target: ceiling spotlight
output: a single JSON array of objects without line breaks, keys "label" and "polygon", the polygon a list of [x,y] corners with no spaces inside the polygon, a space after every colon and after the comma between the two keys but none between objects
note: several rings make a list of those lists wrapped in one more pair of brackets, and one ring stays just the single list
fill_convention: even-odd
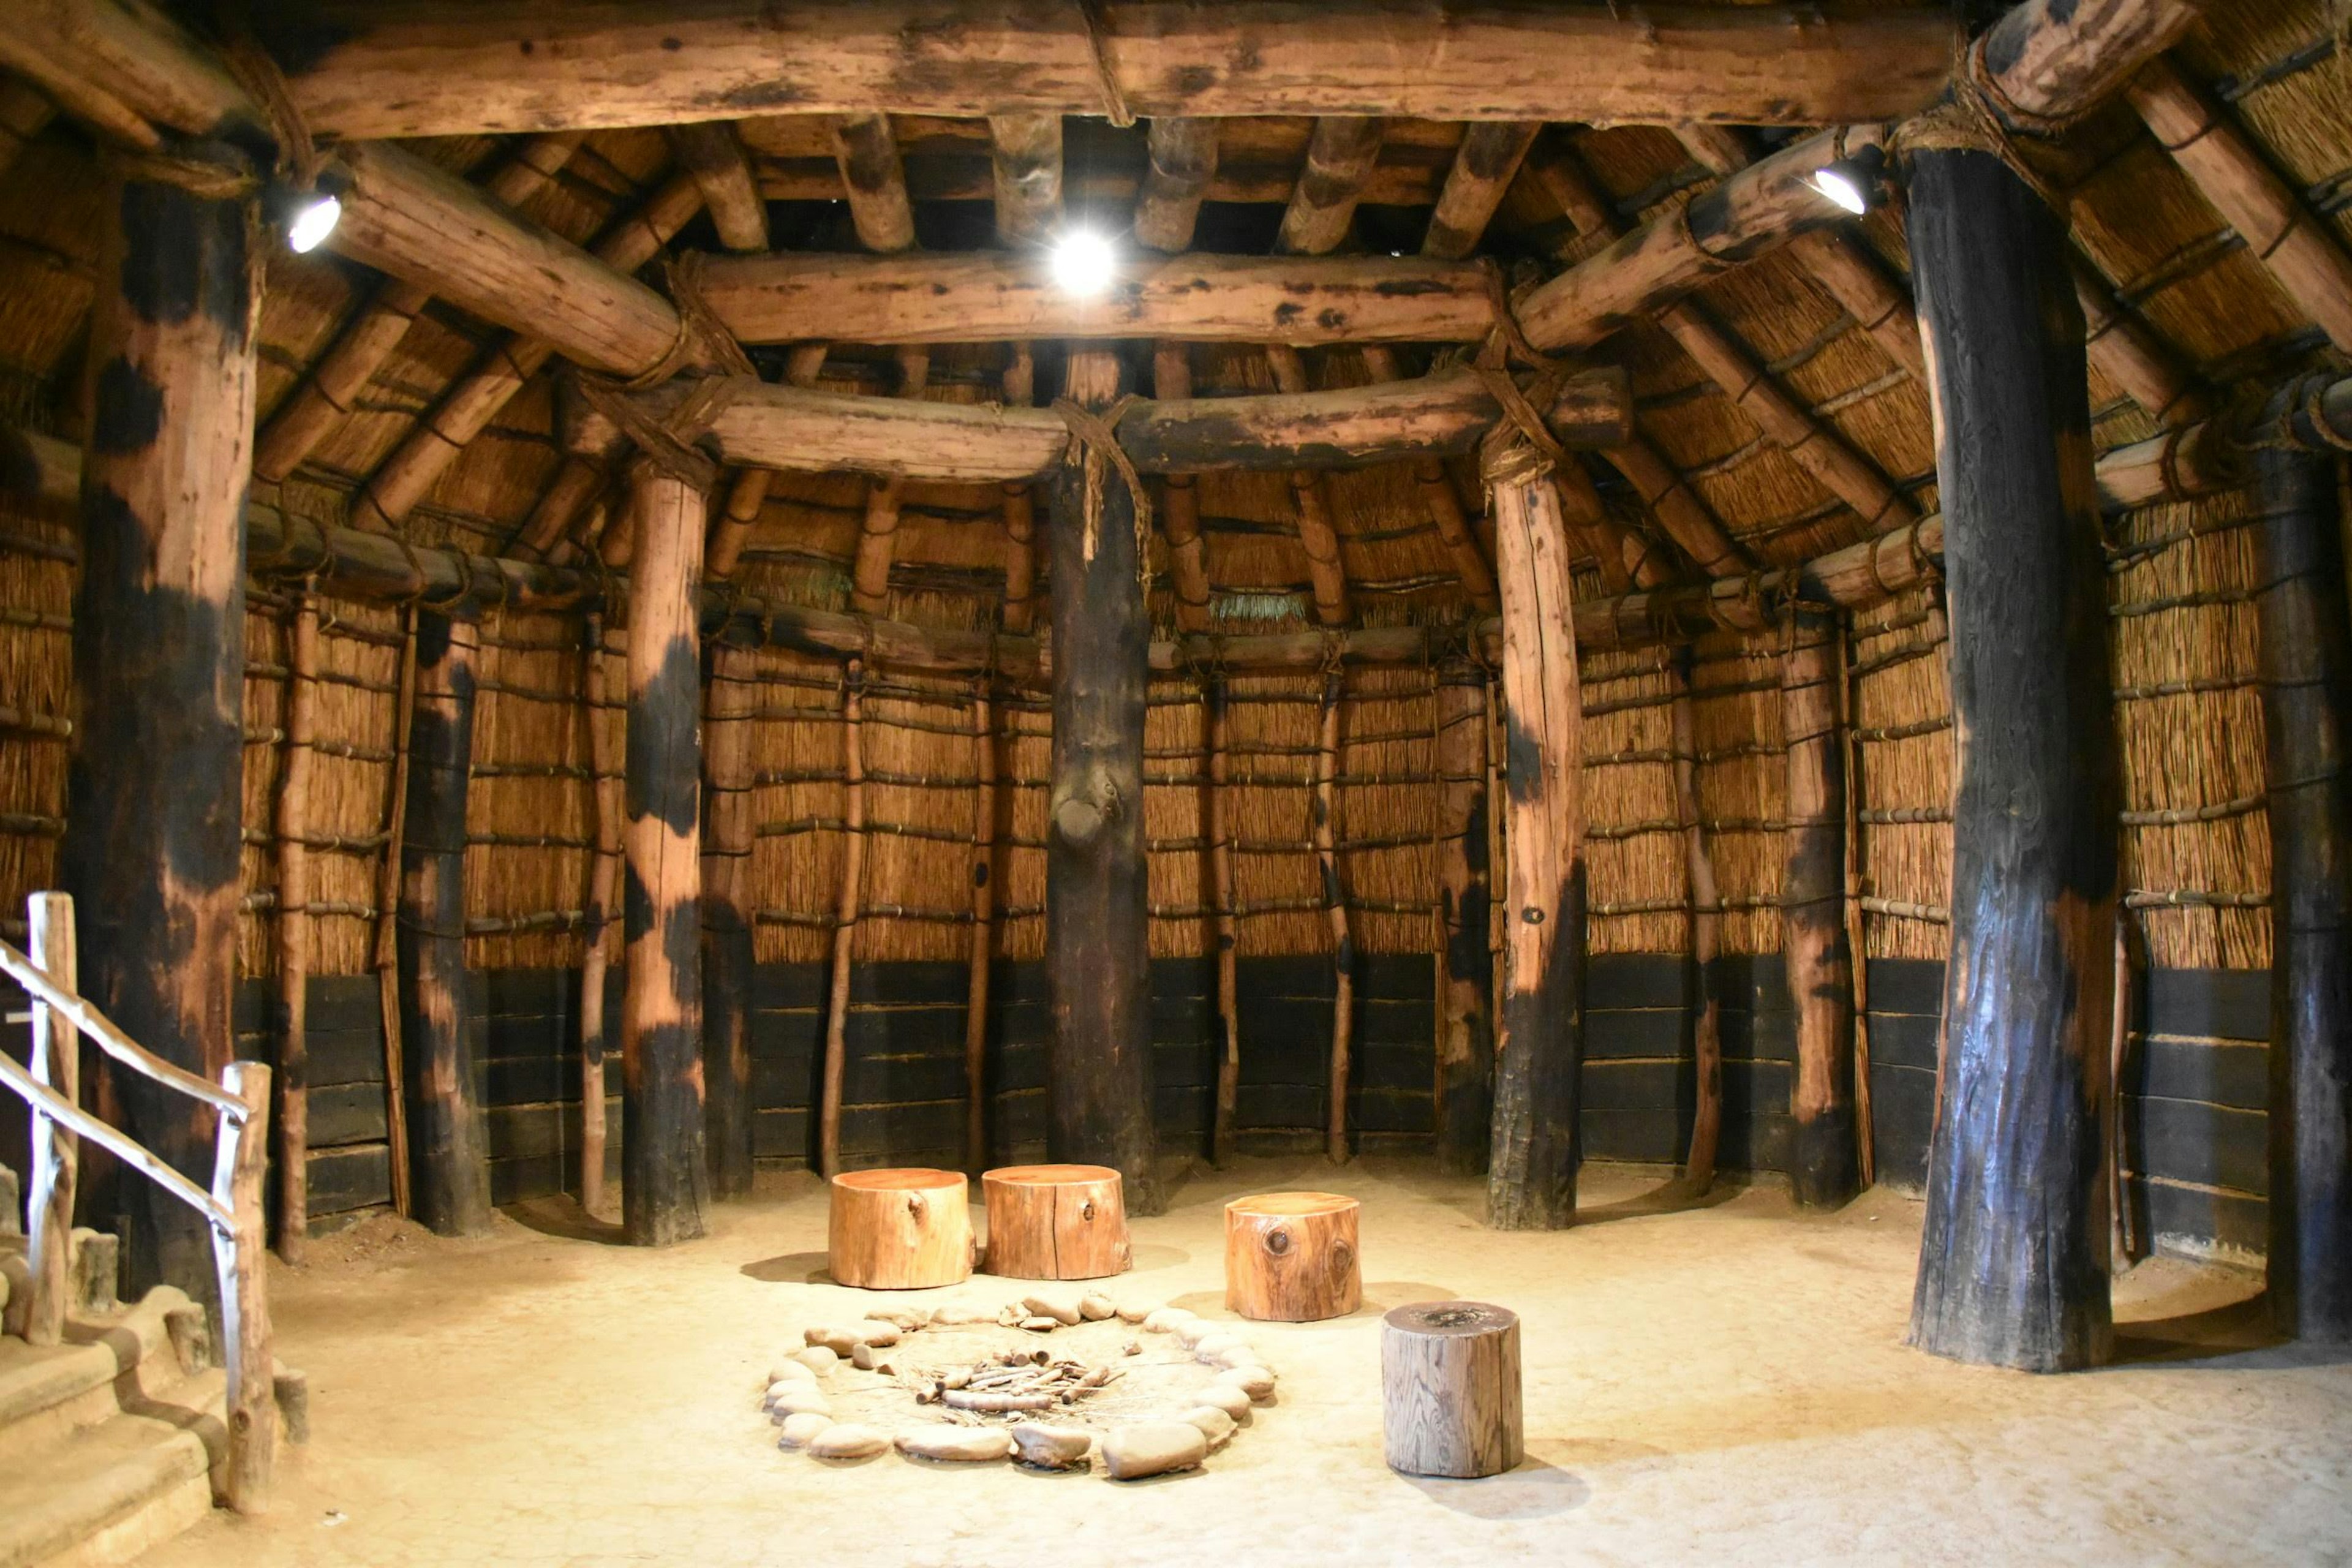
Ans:
[{"label": "ceiling spotlight", "polygon": [[340,200],[334,195],[313,191],[298,199],[286,222],[287,241],[290,249],[299,254],[306,254],[315,249],[331,235],[338,224],[341,210]]},{"label": "ceiling spotlight", "polygon": [[1052,270],[1055,284],[1066,292],[1085,297],[1101,294],[1112,283],[1115,268],[1115,254],[1109,240],[1087,230],[1073,230],[1062,236],[1052,249]]},{"label": "ceiling spotlight", "polygon": [[1852,160],[1842,160],[1819,168],[1807,184],[1819,194],[1847,213],[1856,216],[1863,216],[1869,208],[1869,178]]}]

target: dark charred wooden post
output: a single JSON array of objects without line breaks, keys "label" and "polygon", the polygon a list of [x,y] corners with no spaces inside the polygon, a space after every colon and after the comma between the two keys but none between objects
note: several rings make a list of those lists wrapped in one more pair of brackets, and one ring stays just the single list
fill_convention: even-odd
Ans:
[{"label": "dark charred wooden post", "polygon": [[[83,557],[73,612],[72,664],[78,720],[72,737],[60,881],[77,901],[82,993],[146,1048],[214,1080],[229,1060],[236,962],[245,628],[245,508],[253,433],[258,279],[250,176],[227,149],[201,148],[176,161],[131,162],[113,182],[91,328],[92,401],[82,479]],[[163,1282],[210,1301],[215,1291],[207,1226],[192,1209],[149,1181],[125,1180],[117,1204],[129,1217],[121,1286],[134,1297]],[[210,1184],[214,1113],[135,1072],[113,1070],[110,1079],[128,1132],[203,1186]]]},{"label": "dark charred wooden post", "polygon": [[638,539],[632,571],[625,752],[625,927],[623,1200],[625,1230],[635,1246],[664,1246],[702,1236],[710,1186],[705,1154],[705,1086],[702,1062],[699,826],[701,661],[697,608],[706,531],[704,490],[647,460],[641,460],[630,479]]},{"label": "dark charred wooden post", "polygon": [[2317,1342],[2352,1342],[2352,776],[2347,773],[2347,714],[2352,712],[2352,632],[2347,632],[2344,567],[2333,462],[2273,441],[2252,454],[2263,513],[2258,539],[2263,584],[2256,600],[2262,635],[2273,890],[2268,1279],[2273,1318],[2281,1331]]},{"label": "dark charred wooden post", "polygon": [[1436,1148],[1441,1165],[1451,1171],[1481,1174],[1486,1167],[1494,1091],[1493,981],[1488,909],[1490,900],[1486,748],[1486,725],[1485,673],[1472,666],[1459,664],[1439,671],[1436,687],[1436,752],[1439,781],[1438,857],[1443,937],[1439,980],[1439,1032],[1436,1048]]},{"label": "dark charred wooden post", "polygon": [[1910,246],[1934,391],[1950,614],[1951,692],[1959,743],[1945,1050],[1910,1336],[1914,1345],[1958,1360],[2052,1372],[2095,1363],[2112,1342],[2105,1158],[2118,795],[2103,567],[2095,521],[2084,333],[2061,225],[1997,156],[1967,148],[1916,152],[1911,165]]},{"label": "dark charred wooden post", "polygon": [[749,878],[756,826],[751,814],[751,717],[757,693],[755,660],[750,650],[721,643],[713,651],[708,697],[701,905],[704,1074],[709,1094],[707,1128],[711,1190],[719,1199],[750,1194],[753,1179],[752,1098],[749,1022],[754,961]]},{"label": "dark charred wooden post", "polygon": [[1547,474],[1507,469],[1489,483],[1503,605],[1502,682],[1506,741],[1504,955],[1487,1203],[1489,1224],[1498,1229],[1561,1228],[1573,1222],[1580,1151],[1579,1122],[1586,888],[1582,845],[1580,693],[1573,630],[1570,561],[1557,491]]},{"label": "dark charred wooden post", "polygon": [[488,1228],[491,1211],[486,1138],[466,984],[464,869],[478,646],[476,626],[422,610],[416,616],[416,669],[403,835],[398,973],[408,1124],[412,1217],[441,1235],[477,1234]]},{"label": "dark charred wooden post", "polygon": [[[1054,472],[1048,488],[1053,635],[1053,733],[1048,809],[1046,963],[1055,1029],[1051,1049],[1049,1147],[1054,1161],[1108,1165],[1121,1172],[1130,1213],[1160,1213],[1165,1200],[1154,1174],[1142,768],[1150,635],[1133,492],[1102,445],[1086,441]],[[1118,398],[1121,366],[1107,351],[1084,350],[1069,358],[1067,400],[1098,413]]]},{"label": "dark charred wooden post", "polygon": [[1787,795],[1781,900],[1783,963],[1796,1018],[1796,1065],[1790,1106],[1794,1131],[1790,1173],[1792,1191],[1801,1206],[1837,1207],[1850,1201],[1860,1188],[1855,1116],[1852,970],[1845,935],[1845,781],[1838,723],[1843,671],[1835,626],[1828,616],[1796,613],[1783,656],[1781,694]]}]

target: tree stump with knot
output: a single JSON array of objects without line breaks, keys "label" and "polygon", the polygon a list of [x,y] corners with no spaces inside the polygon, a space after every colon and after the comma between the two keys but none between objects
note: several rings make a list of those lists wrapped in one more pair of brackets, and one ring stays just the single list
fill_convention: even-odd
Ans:
[{"label": "tree stump with knot", "polygon": [[1345,1316],[1362,1302],[1358,1247],[1360,1203],[1354,1198],[1326,1193],[1300,1192],[1252,1195],[1226,1205],[1226,1308],[1255,1321],[1310,1321]]},{"label": "tree stump with knot", "polygon": [[973,1258],[967,1178],[960,1173],[923,1168],[889,1168],[841,1173],[832,1178],[829,1230],[829,1270],[838,1283],[868,1289],[914,1289],[961,1283],[970,1277]]},{"label": "tree stump with knot", "polygon": [[983,1173],[982,1185],[989,1228],[984,1264],[988,1273],[1014,1279],[1077,1279],[1102,1278],[1126,1272],[1132,1264],[1120,1173],[1109,1167],[1082,1164],[1043,1164],[996,1168]]}]

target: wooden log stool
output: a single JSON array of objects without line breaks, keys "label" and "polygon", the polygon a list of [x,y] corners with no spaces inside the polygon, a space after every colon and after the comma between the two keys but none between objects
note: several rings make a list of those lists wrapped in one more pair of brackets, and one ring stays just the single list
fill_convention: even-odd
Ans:
[{"label": "wooden log stool", "polygon": [[1524,1436],[1518,1319],[1507,1309],[1473,1301],[1452,1300],[1415,1303],[1395,1308],[1383,1319],[1382,1362],[1385,1458],[1391,1468],[1407,1475],[1471,1479],[1500,1474],[1514,1468],[1524,1456]]},{"label": "wooden log stool", "polygon": [[841,1285],[877,1289],[914,1289],[961,1283],[971,1276],[973,1251],[966,1176],[960,1173],[927,1168],[887,1168],[840,1173],[832,1178],[829,1226],[829,1272]]},{"label": "wooden log stool", "polygon": [[1131,1267],[1131,1252],[1124,1207],[1121,1174],[1113,1168],[1085,1164],[1044,1164],[998,1168],[983,1173],[982,1183],[988,1226],[985,1268],[989,1273],[1015,1279],[1076,1279],[1101,1278],[1125,1272]]},{"label": "wooden log stool", "polygon": [[1358,1244],[1360,1203],[1354,1198],[1325,1193],[1297,1192],[1253,1195],[1234,1200],[1226,1205],[1225,1306],[1246,1319],[1273,1321],[1313,1321],[1343,1316],[1357,1310],[1361,1301]]}]

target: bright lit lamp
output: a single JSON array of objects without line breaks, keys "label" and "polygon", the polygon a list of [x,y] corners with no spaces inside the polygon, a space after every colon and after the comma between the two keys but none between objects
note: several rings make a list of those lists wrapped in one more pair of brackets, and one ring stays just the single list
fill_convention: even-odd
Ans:
[{"label": "bright lit lamp", "polygon": [[1840,208],[1854,216],[1864,215],[1869,208],[1866,180],[1852,163],[1841,161],[1819,168],[1808,184],[1818,193]]},{"label": "bright lit lamp", "polygon": [[1116,255],[1108,239],[1087,230],[1074,230],[1064,234],[1053,247],[1051,257],[1053,278],[1057,286],[1068,293],[1083,296],[1099,295],[1112,284]]},{"label": "bright lit lamp", "polygon": [[287,242],[292,251],[301,255],[314,250],[331,236],[339,222],[341,208],[338,197],[323,192],[305,193],[292,206],[285,221]]}]

